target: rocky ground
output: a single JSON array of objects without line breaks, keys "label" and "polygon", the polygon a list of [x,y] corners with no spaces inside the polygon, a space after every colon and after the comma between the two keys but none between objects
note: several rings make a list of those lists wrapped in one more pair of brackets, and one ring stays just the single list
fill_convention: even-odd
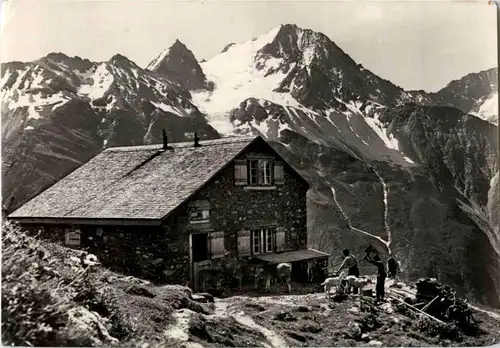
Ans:
[{"label": "rocky ground", "polygon": [[[371,297],[353,295],[341,302],[326,299],[323,293],[317,292],[303,295],[235,296],[223,299],[216,299],[212,305],[213,314],[204,315],[185,309],[174,312],[175,322],[166,332],[167,337],[183,342],[184,347],[215,347],[228,346],[247,347],[262,346],[266,347],[347,346],[482,346],[500,343],[500,314],[489,311],[474,311],[475,318],[480,321],[481,331],[478,335],[467,336],[451,325],[442,325],[417,313],[393,298],[389,298],[385,303],[375,306]],[[398,288],[388,288],[388,293]]]},{"label": "rocky ground", "polygon": [[29,237],[11,225],[3,225],[2,238],[2,344],[7,345],[34,346],[74,346],[197,347],[222,347],[345,346],[484,346],[500,343],[500,313],[486,308],[473,308],[473,314],[480,324],[480,332],[474,335],[467,335],[453,325],[441,324],[419,314],[391,296],[401,292],[407,297],[414,296],[415,288],[401,283],[387,282],[388,301],[375,307],[372,297],[352,295],[339,302],[333,299],[327,300],[318,285],[293,284],[292,293],[287,295],[283,284],[273,285],[271,293],[266,295],[251,289],[223,298],[214,298],[207,294],[194,294],[187,287],[174,285],[155,285],[142,280],[117,274],[103,268],[93,256]]}]

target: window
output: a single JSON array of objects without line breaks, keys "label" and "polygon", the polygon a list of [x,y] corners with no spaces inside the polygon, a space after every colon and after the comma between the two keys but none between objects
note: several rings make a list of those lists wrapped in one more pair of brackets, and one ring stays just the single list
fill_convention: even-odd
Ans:
[{"label": "window", "polygon": [[254,230],[252,231],[253,241],[253,253],[256,254],[260,254],[260,230]]},{"label": "window", "polygon": [[81,231],[68,228],[66,228],[65,231],[65,244],[69,246],[80,246],[80,232]]},{"label": "window", "polygon": [[245,190],[271,190],[276,188],[275,185],[284,185],[284,162],[270,158],[252,158],[250,159],[238,159],[234,161],[234,180],[236,186],[245,186]]},{"label": "window", "polygon": [[268,160],[261,160],[260,162],[259,160],[260,169],[259,167],[260,180],[260,184],[269,185],[271,184],[271,162]]},{"label": "window", "polygon": [[196,200],[188,203],[188,215],[189,223],[193,224],[200,223],[205,223],[209,222],[210,218],[210,202],[206,200]]},{"label": "window", "polygon": [[272,165],[272,161],[268,159],[253,159],[248,161],[249,179],[249,185],[272,185],[272,175],[271,177],[272,169],[271,171]]},{"label": "window", "polygon": [[258,160],[250,160],[248,161],[249,165],[248,164],[249,172],[249,183],[255,185],[257,185],[258,181]]},{"label": "window", "polygon": [[192,207],[189,211],[189,217],[190,223],[199,223],[208,222],[210,217],[210,210],[207,208]]},{"label": "window", "polygon": [[255,229],[251,231],[252,235],[252,248],[253,254],[257,254],[274,252],[275,240],[275,228],[265,228],[263,229]]}]

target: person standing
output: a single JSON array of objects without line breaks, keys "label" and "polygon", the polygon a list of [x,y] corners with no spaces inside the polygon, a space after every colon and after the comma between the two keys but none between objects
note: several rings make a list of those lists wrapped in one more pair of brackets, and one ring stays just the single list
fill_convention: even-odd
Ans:
[{"label": "person standing", "polygon": [[377,272],[376,295],[376,302],[383,301],[385,296],[385,280],[387,276],[385,269],[384,263],[381,260],[378,254],[375,254],[372,259],[367,255],[363,258],[367,261],[371,263],[377,267]]},{"label": "person standing", "polygon": [[398,265],[394,257],[391,256],[387,261],[388,278],[393,279],[396,277],[396,276]]},{"label": "person standing", "polygon": [[[360,276],[359,267],[358,269],[357,261],[354,255],[350,255],[350,253],[348,249],[343,249],[344,260],[342,264],[335,273],[338,275],[341,270],[347,268],[348,270],[348,276],[351,275],[358,277]],[[354,287],[354,293],[356,294],[358,293],[358,289]]]}]

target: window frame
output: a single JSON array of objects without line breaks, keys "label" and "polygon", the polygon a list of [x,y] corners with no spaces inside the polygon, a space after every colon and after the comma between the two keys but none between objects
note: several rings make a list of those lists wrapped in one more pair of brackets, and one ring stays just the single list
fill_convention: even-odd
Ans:
[{"label": "window frame", "polygon": [[[82,238],[81,237],[81,231],[78,229],[65,228],[65,245],[71,247],[80,247]],[[75,238],[75,236],[78,236],[78,238]],[[78,239],[78,242],[75,240]]]},{"label": "window frame", "polygon": [[264,227],[262,228],[256,228],[250,230],[251,234],[251,250],[253,255],[267,254],[275,252],[276,246],[276,242],[275,238],[276,232],[276,227]]},{"label": "window frame", "polygon": [[[251,244],[252,254],[256,255],[261,254],[260,232],[260,229],[253,229],[255,230],[251,230]],[[257,250],[256,252],[256,248],[257,246]],[[257,244],[256,242],[257,240]]]},{"label": "window frame", "polygon": [[[206,223],[210,221],[210,208],[206,207],[198,207],[192,206],[191,208],[190,206],[188,213],[189,223],[192,224],[202,223]],[[200,217],[193,217],[193,212],[199,213]]]},{"label": "window frame", "polygon": [[274,160],[271,158],[249,158],[247,161],[247,182],[249,186],[254,187],[268,187],[273,185],[274,177]]}]

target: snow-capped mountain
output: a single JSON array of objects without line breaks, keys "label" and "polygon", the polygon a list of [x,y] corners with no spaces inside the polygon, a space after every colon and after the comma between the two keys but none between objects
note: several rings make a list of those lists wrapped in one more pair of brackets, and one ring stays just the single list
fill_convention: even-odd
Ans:
[{"label": "snow-capped mountain", "polygon": [[177,84],[158,74],[142,69],[125,57],[117,54],[108,61],[96,63],[76,57],[71,58],[59,53],[28,63],[17,62],[2,64],[2,74],[0,90],[2,100],[3,190],[3,206],[18,205],[94,156],[106,146],[134,145],[161,141],[161,132],[164,127],[171,141],[187,140],[196,130],[203,137],[218,137],[217,132],[205,122],[205,118],[191,101],[189,92]]},{"label": "snow-capped mountain", "polygon": [[205,138],[252,133],[259,133],[271,140],[278,151],[310,181],[309,205],[310,245],[339,255],[338,250],[348,247],[356,253],[372,242],[383,251],[390,250],[401,262],[405,277],[434,276],[455,285],[475,299],[495,305],[500,304],[500,238],[494,208],[498,195],[493,185],[498,168],[496,126],[466,112],[480,112],[489,95],[497,90],[483,88],[482,73],[452,82],[440,92],[407,91],[376,75],[356,62],[325,35],[293,25],[282,25],[246,42],[229,44],[214,58],[199,62],[191,51],[178,40],[143,69],[119,54],[100,64],[55,53],[32,63],[9,63],[2,65],[2,91],[4,170],[3,201],[5,209],[13,209],[108,146],[161,142],[161,128],[166,128],[171,141],[184,140],[195,131]]},{"label": "snow-capped mountain", "polygon": [[477,73],[472,73],[465,76],[460,79],[452,81],[442,89],[433,95],[434,99],[441,105],[457,107],[463,111],[479,117],[495,124],[498,124],[498,69],[495,68]]}]

